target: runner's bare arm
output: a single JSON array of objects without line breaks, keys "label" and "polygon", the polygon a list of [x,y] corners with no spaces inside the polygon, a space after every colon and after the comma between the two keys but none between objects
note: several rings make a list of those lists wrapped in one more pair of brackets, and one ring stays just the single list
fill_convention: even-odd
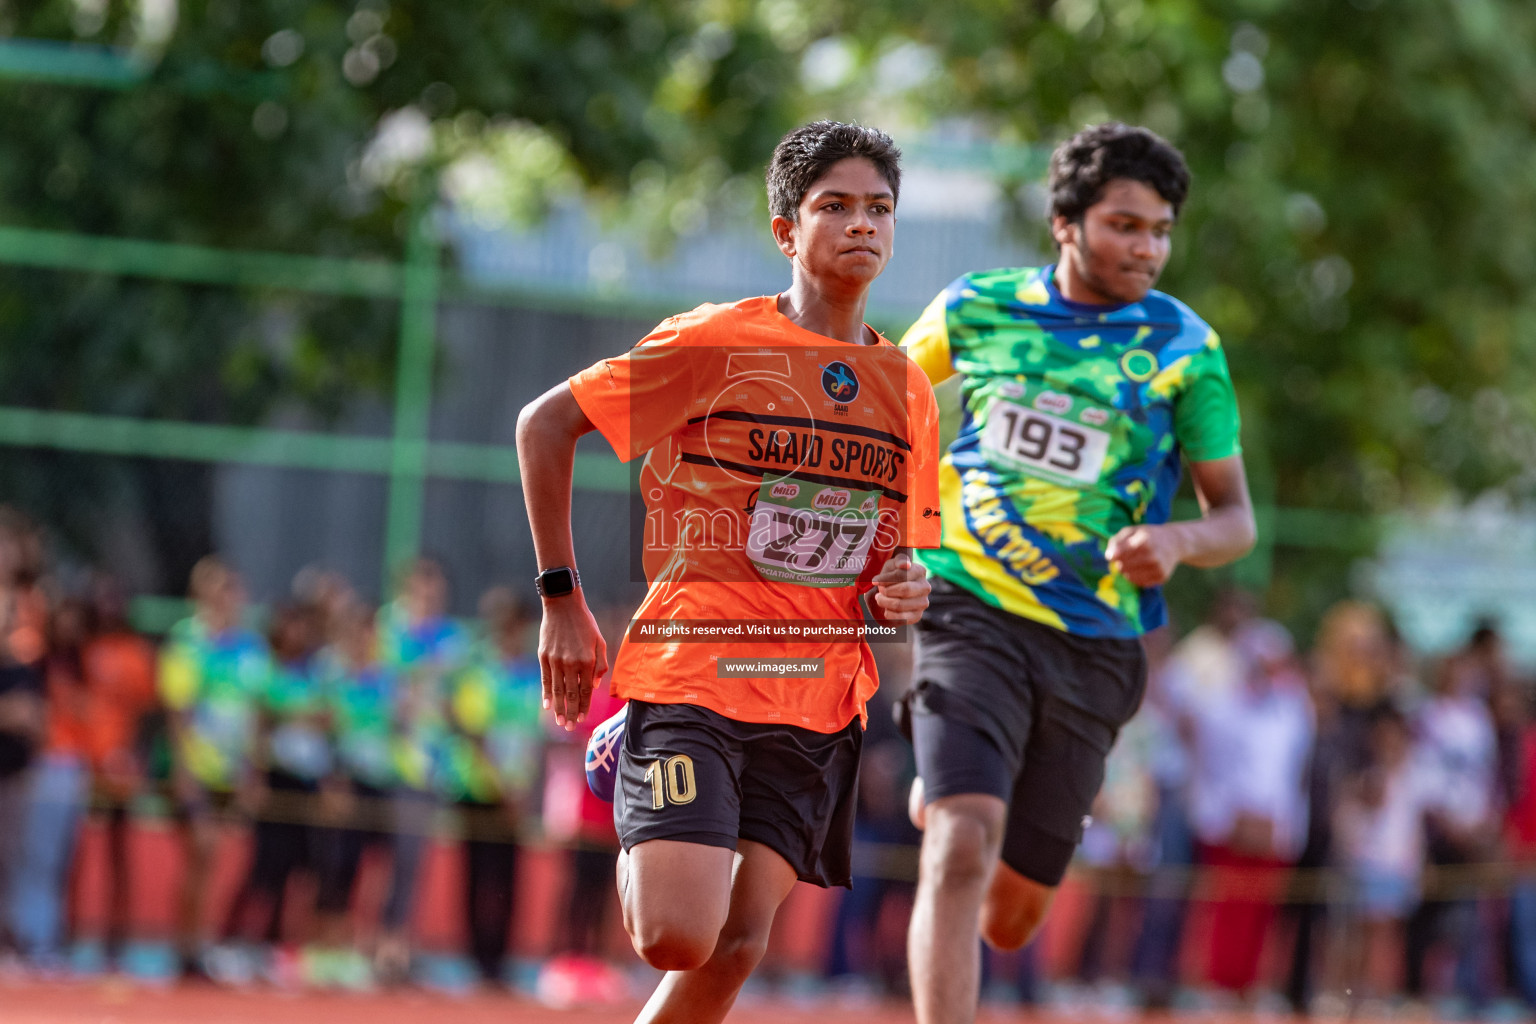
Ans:
[{"label": "runner's bare arm", "polygon": [[872,581],[877,589],[870,611],[883,622],[911,624],[918,622],[927,606],[931,587],[925,567],[912,561],[909,550],[902,548],[895,551]]},{"label": "runner's bare arm", "polygon": [[1106,553],[1108,560],[1132,583],[1141,588],[1164,584],[1180,562],[1207,569],[1227,564],[1249,552],[1256,541],[1256,528],[1241,455],[1234,455],[1227,458],[1189,463],[1191,477],[1203,512],[1200,519],[1156,525],[1139,525],[1122,529],[1110,540]]},{"label": "runner's bare arm", "polygon": [[[595,428],[580,407],[566,382],[562,382],[520,410],[516,434],[518,459],[528,518],[540,571],[563,566],[576,567],[570,515],[574,455],[578,439]],[[540,631],[539,652],[545,709],[553,709],[557,723],[570,732],[586,717],[595,683],[608,668],[604,641],[579,585],[570,595],[542,598],[543,614]]]}]

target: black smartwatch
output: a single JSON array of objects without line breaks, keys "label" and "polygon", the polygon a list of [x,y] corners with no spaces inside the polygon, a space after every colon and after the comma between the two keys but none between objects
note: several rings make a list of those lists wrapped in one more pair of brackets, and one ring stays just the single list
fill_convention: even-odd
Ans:
[{"label": "black smartwatch", "polygon": [[580,583],[579,573],[575,568],[563,566],[542,571],[535,579],[536,589],[541,597],[559,597],[571,594]]}]

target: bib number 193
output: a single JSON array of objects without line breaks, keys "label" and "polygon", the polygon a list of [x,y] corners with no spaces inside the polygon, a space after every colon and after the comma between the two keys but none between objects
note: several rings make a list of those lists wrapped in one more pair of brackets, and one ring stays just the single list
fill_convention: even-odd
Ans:
[{"label": "bib number 193", "polygon": [[1031,474],[1056,482],[1085,486],[1096,483],[1102,471],[1110,435],[1105,431],[1048,413],[1000,400],[991,409],[983,439],[984,447],[991,456]]}]

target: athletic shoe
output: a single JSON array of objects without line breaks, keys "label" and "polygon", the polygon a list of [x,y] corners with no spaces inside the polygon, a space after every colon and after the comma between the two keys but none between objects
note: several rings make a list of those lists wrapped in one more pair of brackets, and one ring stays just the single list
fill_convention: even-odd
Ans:
[{"label": "athletic shoe", "polygon": [[307,945],[302,950],[300,955],[299,970],[304,987],[314,990],[324,990],[333,987],[334,964],[337,953],[332,947],[317,945]]},{"label": "athletic shoe", "polygon": [[535,986],[535,998],[546,1007],[566,1010],[586,1006],[611,1006],[629,1003],[632,997],[627,977],[612,965],[598,959],[570,954],[553,957],[540,969]]},{"label": "athletic shoe", "polygon": [[617,771],[617,763],[625,731],[628,707],[627,702],[618,712],[594,729],[586,747],[585,762],[586,777],[589,788],[594,795],[607,802],[613,802]]},{"label": "athletic shoe", "polygon": [[305,971],[307,951],[288,945],[280,945],[270,950],[259,973],[266,982],[275,988],[288,991],[296,991],[305,987],[307,980]]},{"label": "athletic shoe", "polygon": [[218,985],[235,988],[247,988],[257,980],[258,972],[256,957],[252,951],[234,943],[222,943],[210,947],[201,958],[202,966],[208,978]]},{"label": "athletic shoe", "polygon": [[374,988],[373,970],[369,960],[358,951],[348,949],[337,953],[332,969],[331,981],[334,986],[342,991],[358,993],[371,992]]}]

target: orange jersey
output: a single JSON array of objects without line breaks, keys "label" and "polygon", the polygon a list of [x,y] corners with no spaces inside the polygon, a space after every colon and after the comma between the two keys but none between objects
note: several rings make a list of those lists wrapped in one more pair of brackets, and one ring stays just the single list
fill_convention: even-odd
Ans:
[{"label": "orange jersey", "polygon": [[155,705],[155,648],[148,640],[126,631],[98,635],[85,644],[81,657],[82,680],[65,662],[50,659],[46,674],[48,703],[47,749],[87,757],[98,770],[113,757],[134,751],[140,718]]},{"label": "orange jersey", "polygon": [[[878,686],[872,651],[856,631],[842,630],[850,639],[734,641],[729,634],[793,623],[855,625],[864,619],[858,599],[896,547],[932,548],[939,544],[938,412],[925,374],[889,342],[864,346],[843,343],[801,328],[779,312],[776,297],[768,295],[725,306],[707,305],[667,320],[628,353],[595,364],[568,381],[578,404],[624,462],[646,455],[637,481],[645,512],[642,561],[649,589],[614,663],[613,692],[620,698],[701,705],[738,721],[791,724],[829,734],[847,726]],[[822,659],[819,677],[722,677],[719,658]],[[642,640],[644,623],[729,623],[720,640]]]},{"label": "orange jersey", "polygon": [[115,757],[134,751],[141,718],[156,705],[156,649],[148,640],[131,632],[121,631],[98,635],[87,644],[84,653],[85,669],[92,702],[89,725],[89,750],[93,764],[99,769]]}]

